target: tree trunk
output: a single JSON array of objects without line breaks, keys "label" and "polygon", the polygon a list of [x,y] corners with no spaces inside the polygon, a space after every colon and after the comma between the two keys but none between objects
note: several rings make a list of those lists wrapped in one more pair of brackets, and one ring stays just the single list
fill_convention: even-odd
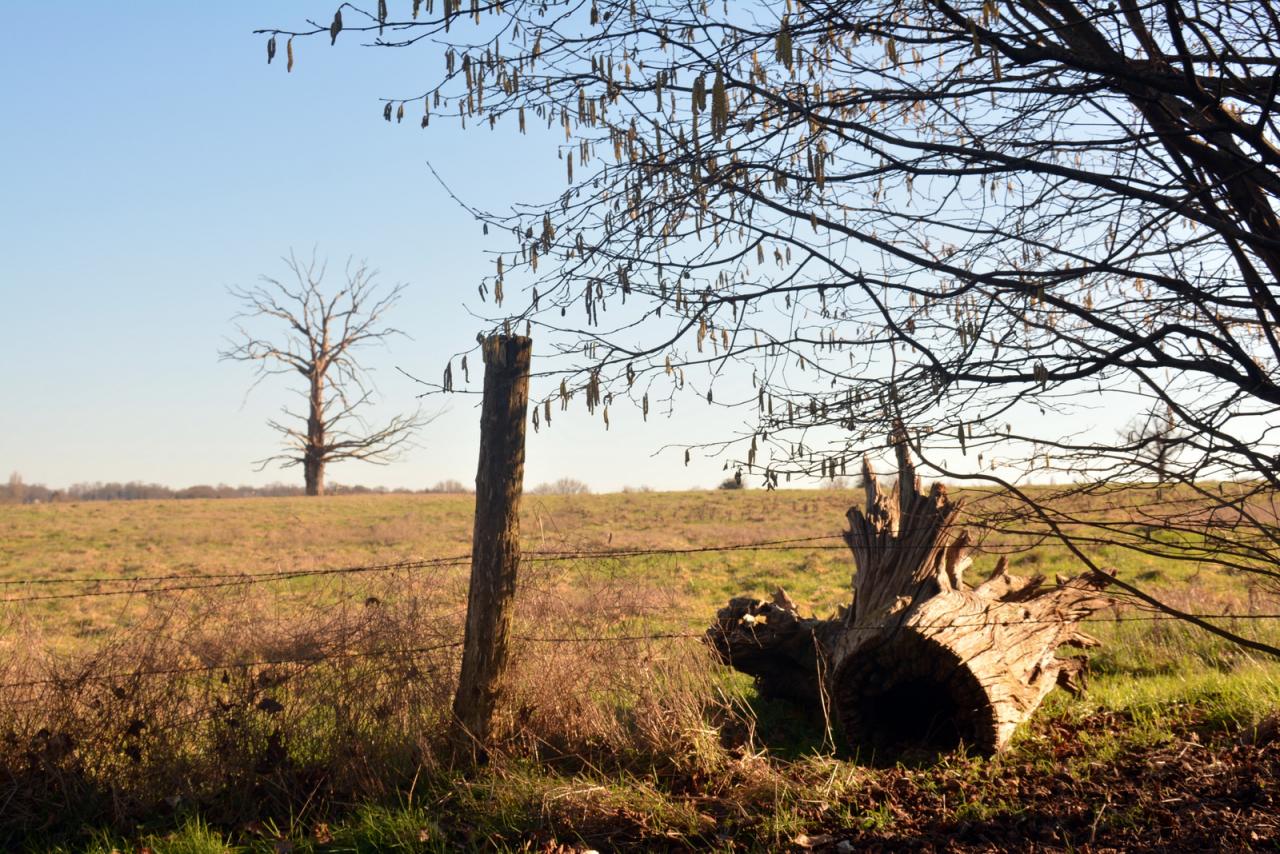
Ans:
[{"label": "tree trunk", "polygon": [[483,343],[485,368],[470,581],[460,679],[453,707],[456,723],[455,742],[473,755],[483,757],[501,678],[506,665],[511,621],[511,605],[515,592],[519,559],[519,508],[522,489],[531,340],[522,336],[492,336]]},{"label": "tree trunk", "polygon": [[324,496],[325,488],[324,474],[325,466],[324,459],[308,450],[304,456],[304,473],[305,495],[310,496]]},{"label": "tree trunk", "polygon": [[937,753],[965,746],[989,754],[1005,748],[1018,724],[1030,716],[1056,684],[1074,690],[1085,659],[1056,657],[1058,647],[1097,645],[1077,627],[1080,620],[1109,603],[1100,592],[1109,578],[1092,572],[1043,588],[1044,577],[1012,577],[1003,558],[987,580],[972,588],[962,578],[973,557],[969,535],[952,529],[961,504],[949,500],[941,483],[923,495],[905,444],[898,444],[899,482],[891,493],[882,492],[868,462],[864,461],[866,509],[850,508],[845,538],[855,561],[852,605],[833,620],[802,619],[781,589],[771,602],[736,597],[719,614],[707,637],[724,662],[755,676],[762,692],[832,709],[851,747],[891,756],[916,747]]},{"label": "tree trunk", "polygon": [[325,487],[324,480],[324,471],[326,460],[325,450],[324,405],[324,373],[318,367],[310,377],[309,409],[307,438],[303,457],[305,491],[307,496],[323,496]]}]

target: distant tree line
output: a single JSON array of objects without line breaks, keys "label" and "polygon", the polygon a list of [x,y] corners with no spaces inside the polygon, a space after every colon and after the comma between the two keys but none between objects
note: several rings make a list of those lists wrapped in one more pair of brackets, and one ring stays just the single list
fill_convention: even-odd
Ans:
[{"label": "distant tree line", "polygon": [[[225,484],[211,485],[202,484],[179,488],[138,481],[121,482],[82,482],[60,489],[25,482],[20,474],[14,473],[0,487],[0,504],[27,503],[44,503],[64,501],[105,501],[159,499],[199,499],[300,496],[305,494],[304,486],[275,483],[262,486],[233,486]],[[468,493],[474,490],[457,480],[444,480],[421,490],[334,484],[327,487],[328,494],[441,493]]]},{"label": "distant tree line", "polygon": [[529,490],[530,494],[537,495],[590,495],[592,491],[588,484],[570,477],[562,477],[553,482],[541,483]]}]

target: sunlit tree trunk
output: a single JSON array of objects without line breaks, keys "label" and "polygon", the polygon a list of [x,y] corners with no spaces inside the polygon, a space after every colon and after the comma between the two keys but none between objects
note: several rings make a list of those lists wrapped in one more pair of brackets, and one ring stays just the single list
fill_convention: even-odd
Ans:
[{"label": "sunlit tree trunk", "polygon": [[325,457],[325,431],[323,414],[324,400],[324,374],[317,372],[310,379],[308,431],[303,463],[306,496],[323,496],[325,489],[324,479]]}]

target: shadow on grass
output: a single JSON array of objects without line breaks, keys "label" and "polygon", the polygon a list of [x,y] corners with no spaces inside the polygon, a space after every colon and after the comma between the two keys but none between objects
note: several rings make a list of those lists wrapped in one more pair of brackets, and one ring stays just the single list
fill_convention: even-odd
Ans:
[{"label": "shadow on grass", "polygon": [[808,708],[790,700],[763,696],[753,689],[744,698],[756,722],[755,735],[760,744],[773,756],[779,759],[791,761],[814,755],[828,755],[834,752],[838,755],[847,755],[847,749],[834,717],[828,721],[820,708]]},{"label": "shadow on grass", "polygon": [[774,758],[785,761],[794,761],[813,756],[834,757],[854,764],[877,769],[899,767],[911,769],[927,768],[949,759],[971,758],[981,755],[962,744],[952,749],[940,749],[923,745],[909,745],[895,749],[852,744],[847,739],[832,709],[828,721],[820,708],[809,708],[790,700],[766,697],[753,690],[744,698],[756,721],[755,735],[759,743]]}]

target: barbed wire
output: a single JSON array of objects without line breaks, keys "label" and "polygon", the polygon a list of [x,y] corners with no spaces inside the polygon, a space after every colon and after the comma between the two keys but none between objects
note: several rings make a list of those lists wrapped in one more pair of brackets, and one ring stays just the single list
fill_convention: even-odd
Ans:
[{"label": "barbed wire", "polygon": [[[294,657],[276,657],[245,661],[101,673],[83,673],[75,675],[0,683],[0,690],[71,684],[98,683],[158,676],[188,675],[229,670],[247,670],[259,667],[312,664],[358,659],[394,657],[398,656],[407,661],[413,656],[462,646],[464,641],[456,640],[420,647],[319,654]],[[726,632],[717,625],[705,630],[693,632],[661,632],[626,635],[585,635],[547,636],[515,634],[510,637],[514,642],[560,644],[589,643],[632,643],[662,640],[704,640]],[[1280,613],[1191,613],[1176,615],[1164,613],[1144,613],[1140,614],[1116,614],[1104,617],[1093,616],[1074,621],[1078,623],[1115,623],[1183,620],[1186,616],[1202,619],[1267,620],[1280,619]],[[981,620],[969,622],[959,621],[926,624],[920,628],[935,629],[1058,623],[1064,620],[1051,618],[1028,618],[1013,620]],[[898,624],[858,626],[858,628],[873,631],[900,628]]]},{"label": "barbed wire", "polygon": [[[0,587],[43,586],[71,584],[102,585],[152,584],[171,581],[194,582],[189,584],[142,588],[131,588],[0,598],[0,603],[40,601],[212,589],[313,577],[411,570],[467,565],[472,558],[469,552],[445,557],[406,560],[377,564],[251,572],[181,573],[124,576],[36,577],[0,579]],[[656,556],[670,556],[748,551],[793,551],[802,546],[805,551],[847,551],[844,544],[820,545],[826,541],[843,539],[842,533],[724,545],[665,548],[533,550],[523,552],[522,561],[533,563],[584,560],[601,560]],[[997,555],[1014,554],[1048,546],[1068,546],[1064,542],[1042,541],[1038,542],[979,542],[970,545],[977,553]],[[881,548],[921,548],[921,546],[886,543]],[[1083,539],[1082,544],[1108,545]]]},{"label": "barbed wire", "polygon": [[408,657],[460,646],[464,643],[459,640],[421,647],[382,650],[350,651],[334,654],[314,654],[307,656],[270,658],[238,662],[224,662],[212,664],[104,673],[83,673],[72,676],[55,677],[4,683],[0,683],[0,689],[8,689],[91,682],[109,682],[117,680],[154,676],[187,675],[225,670],[248,670],[258,667],[279,666],[297,664],[319,664],[328,661],[399,656]]},{"label": "barbed wire", "polygon": [[[198,584],[14,597],[0,599],[1,603],[152,593],[225,587],[318,576],[366,573],[466,565],[472,560],[470,553],[440,558],[409,560],[380,564],[256,572],[238,572],[120,576],[94,576],[70,578],[41,577],[0,580],[0,586],[43,586],[59,584],[127,584],[181,581],[202,582]],[[759,550],[793,550],[796,545],[838,539],[843,535],[817,536],[715,546],[698,546],[682,548],[648,548],[587,550],[532,550],[522,554],[522,560],[529,562],[548,562]],[[844,550],[844,546],[814,546],[821,549]]]},{"label": "barbed wire", "polygon": [[[209,583],[172,585],[153,587],[126,587],[122,589],[82,591],[68,593],[40,594],[0,599],[0,604],[132,595],[143,595],[226,588],[307,577],[327,576],[399,570],[468,565],[470,557],[459,560],[418,561],[376,565],[275,572],[255,574],[242,574],[238,577],[226,576],[185,576],[185,578],[199,580],[222,577],[228,579]],[[135,584],[143,578],[130,578],[115,583],[131,582]]]},{"label": "barbed wire", "polygon": [[0,586],[114,583],[209,580],[250,578],[267,581],[279,578],[288,578],[319,575],[387,571],[422,568],[470,561],[470,553],[431,559],[417,559],[375,564],[287,570],[273,570],[251,573],[243,571],[193,574],[187,573],[125,576],[39,577],[0,580]]},{"label": "barbed wire", "polygon": [[[44,577],[0,580],[0,586],[81,584],[130,585],[114,589],[41,594],[0,599],[0,604],[112,596],[165,594],[223,588],[303,578],[464,566],[470,563],[470,553],[426,559],[402,560],[388,563],[256,572],[225,572],[196,575],[175,573],[129,576]],[[248,661],[70,676],[0,683],[0,690],[84,682],[108,682],[123,679],[194,674],[234,669],[320,663],[350,659],[419,655],[463,645],[461,640],[422,647],[259,659]],[[521,555],[524,562],[540,563],[722,553],[744,551],[847,550],[844,544],[823,545],[844,538],[840,533],[711,546],[649,548],[530,550]],[[627,635],[544,636],[514,635],[512,641],[532,643],[626,643],[690,639],[704,640],[713,635],[715,628],[697,632],[661,632]],[[1187,618],[1234,620],[1280,620],[1280,613],[1187,613],[1145,612],[1086,617],[1077,623],[1111,623],[1183,620]],[[1031,618],[1005,621],[958,621],[924,627],[932,629],[1058,622],[1062,619]],[[1022,551],[1065,542],[1041,542],[1035,543],[982,542],[971,545],[976,551],[999,554],[998,548]],[[895,626],[868,626],[866,630],[884,630]]]}]

